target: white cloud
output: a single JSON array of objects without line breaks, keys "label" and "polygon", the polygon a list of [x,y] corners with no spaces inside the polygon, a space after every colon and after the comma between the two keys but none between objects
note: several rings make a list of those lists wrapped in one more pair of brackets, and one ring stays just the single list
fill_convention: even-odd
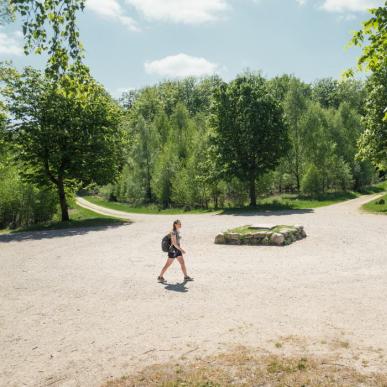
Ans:
[{"label": "white cloud", "polygon": [[19,40],[21,33],[17,32],[10,34],[5,33],[0,31],[0,54],[14,56],[18,56],[23,54],[23,49],[21,44]]},{"label": "white cloud", "polygon": [[218,65],[207,61],[205,58],[195,57],[181,53],[173,56],[168,56],[159,60],[149,61],[145,62],[145,71],[149,74],[155,74],[167,77],[176,78],[183,78],[189,76],[198,76],[198,77],[215,73],[219,69]]},{"label": "white cloud", "polygon": [[353,12],[359,12],[366,11],[371,8],[376,7],[382,4],[382,1],[372,0],[324,0],[322,7],[325,10],[331,12],[344,12],[348,11]]},{"label": "white cloud", "polygon": [[104,18],[119,22],[128,28],[133,31],[138,31],[139,29],[136,22],[130,17],[125,14],[123,9],[117,0],[87,0],[87,7],[91,10]]},{"label": "white cloud", "polygon": [[302,6],[306,4],[306,0],[296,0],[299,5]]},{"label": "white cloud", "polygon": [[145,16],[148,20],[156,20],[188,24],[198,24],[213,21],[221,18],[229,7],[227,0],[126,0],[126,2],[134,7]]}]

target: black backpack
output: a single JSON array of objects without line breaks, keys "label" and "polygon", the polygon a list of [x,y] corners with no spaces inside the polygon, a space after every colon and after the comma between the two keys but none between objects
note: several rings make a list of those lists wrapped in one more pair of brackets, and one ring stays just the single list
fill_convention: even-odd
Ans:
[{"label": "black backpack", "polygon": [[162,251],[164,252],[168,252],[170,248],[171,244],[171,240],[170,233],[163,238],[161,243]]}]

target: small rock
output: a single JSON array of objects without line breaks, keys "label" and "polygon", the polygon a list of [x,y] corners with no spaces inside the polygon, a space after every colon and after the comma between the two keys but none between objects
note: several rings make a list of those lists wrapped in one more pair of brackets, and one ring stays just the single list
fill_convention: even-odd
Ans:
[{"label": "small rock", "polygon": [[225,238],[223,234],[220,234],[216,236],[215,240],[215,244],[225,244]]},{"label": "small rock", "polygon": [[271,241],[274,245],[281,246],[284,244],[285,240],[285,236],[279,233],[273,233],[271,237]]},{"label": "small rock", "polygon": [[236,233],[229,233],[225,235],[225,238],[228,239],[235,240],[239,240],[240,238],[240,234]]}]

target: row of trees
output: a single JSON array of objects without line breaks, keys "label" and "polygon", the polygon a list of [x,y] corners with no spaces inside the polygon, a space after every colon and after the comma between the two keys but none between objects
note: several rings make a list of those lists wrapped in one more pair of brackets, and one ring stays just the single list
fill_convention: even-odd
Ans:
[{"label": "row of trees", "polygon": [[191,78],[179,81],[170,81],[125,94],[121,100],[124,111],[123,124],[130,136],[128,163],[117,183],[104,188],[102,192],[112,199],[135,203],[158,203],[165,207],[173,205],[189,207],[216,206],[227,204],[238,205],[248,202],[255,206],[257,195],[288,192],[318,195],[330,191],[359,190],[372,182],[376,173],[369,160],[357,158],[359,139],[364,131],[362,117],[365,112],[367,89],[363,82],[351,80],[339,82],[331,79],[324,79],[309,85],[292,76],[286,75],[268,80],[256,73],[244,73],[228,84],[217,77],[210,77],[199,81]]},{"label": "row of trees", "polygon": [[[376,171],[387,170],[387,61],[386,56],[387,4],[371,11],[371,18],[353,38],[353,44],[364,47],[359,66],[372,72],[366,83],[351,80],[340,82],[330,79],[320,80],[311,85],[289,75],[266,80],[260,74],[244,73],[228,84],[218,77],[196,80],[169,81],[124,95],[119,104],[91,77],[83,63],[83,51],[77,28],[77,15],[84,7],[84,0],[65,1],[61,0],[11,0],[0,6],[0,22],[9,21],[18,16],[22,20],[26,53],[49,53],[45,73],[27,68],[20,73],[5,63],[0,66],[1,97],[0,104],[0,225],[35,222],[53,216],[53,203],[57,200],[60,205],[62,220],[69,220],[67,197],[82,187],[99,186],[110,198],[135,203],[157,203],[164,206],[205,207],[256,203],[257,195],[290,192],[318,195],[330,191],[360,189],[372,181]],[[51,200],[55,191],[57,199]],[[14,196],[10,187],[15,187]]]}]

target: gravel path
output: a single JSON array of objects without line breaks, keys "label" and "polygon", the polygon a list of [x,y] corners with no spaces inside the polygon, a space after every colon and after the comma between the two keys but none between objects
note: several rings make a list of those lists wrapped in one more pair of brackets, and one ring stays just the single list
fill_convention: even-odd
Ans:
[{"label": "gravel path", "polygon": [[[129,215],[135,222],[129,225],[104,228],[35,232],[0,237],[0,386],[37,385],[94,386],[103,381],[151,363],[186,354],[190,356],[217,352],[237,343],[272,349],[274,340],[286,337],[302,337],[313,343],[329,343],[339,339],[349,341],[351,349],[368,350],[367,361],[371,361],[370,349],[387,354],[387,217],[360,213],[358,208],[371,197],[361,198],[316,210],[267,213],[253,216],[204,214],[181,216],[183,241],[187,251],[186,262],[195,282],[184,285],[177,263],[167,274],[168,286],[159,285],[155,279],[165,259],[160,251],[160,238],[167,232],[174,217],[151,215]],[[252,223],[303,224],[309,237],[285,248],[213,245],[213,239],[218,232],[232,227]],[[387,371],[387,365],[384,360],[378,365]]]}]

